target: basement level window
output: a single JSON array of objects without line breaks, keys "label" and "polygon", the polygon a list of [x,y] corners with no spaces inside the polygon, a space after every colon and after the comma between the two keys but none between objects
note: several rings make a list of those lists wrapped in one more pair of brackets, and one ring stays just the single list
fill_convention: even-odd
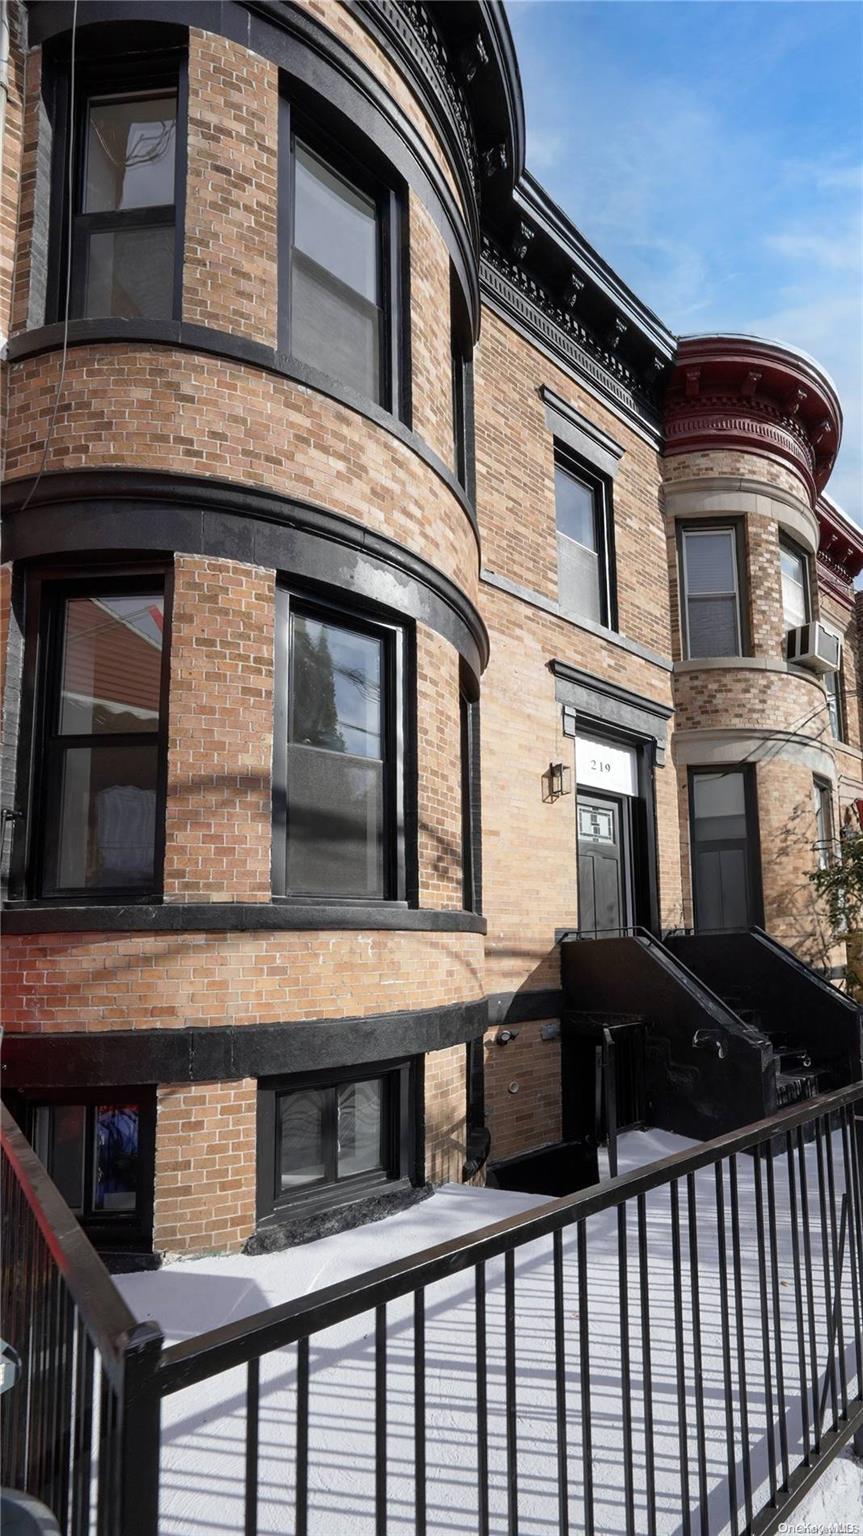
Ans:
[{"label": "basement level window", "polygon": [[27,1101],[23,1121],[36,1153],[62,1197],[92,1238],[103,1246],[138,1249],[149,1244],[152,1233],[152,1199],[154,1160],[154,1099],[152,1089],[59,1090]]},{"label": "basement level window", "polygon": [[408,1143],[412,1118],[409,1112],[410,1062],[380,1064],[360,1074],[355,1067],[338,1074],[314,1074],[262,1083],[259,1092],[259,1143],[258,1166],[259,1220],[269,1222],[348,1203],[407,1179],[412,1149]]}]

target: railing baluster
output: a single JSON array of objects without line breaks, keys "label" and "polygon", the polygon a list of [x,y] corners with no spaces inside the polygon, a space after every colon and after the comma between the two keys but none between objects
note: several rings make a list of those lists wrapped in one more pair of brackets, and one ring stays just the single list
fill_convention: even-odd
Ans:
[{"label": "railing baluster", "polygon": [[759,1294],[762,1307],[762,1360],[765,1373],[765,1394],[766,1440],[768,1444],[768,1475],[772,1506],[777,1500],[777,1483],[775,1479],[775,1448],[774,1411],[772,1407],[772,1379],[771,1346],[769,1342],[768,1285],[768,1267],[766,1263],[765,1226],[765,1195],[763,1191],[762,1168],[763,1147],[757,1146],[752,1157],[752,1173],[756,1187],[756,1239],[759,1252]]},{"label": "railing baluster", "polygon": [[729,1161],[732,1237],[732,1266],[735,1304],[735,1328],[737,1343],[740,1427],[743,1458],[744,1509],[746,1529],[751,1528],[753,1517],[753,1498],[746,1365],[746,1348],[742,1280],[737,1157],[732,1154]]},{"label": "railing baluster", "polygon": [[806,1286],[812,1403],[812,1424],[813,1452],[819,1455],[821,1447],[821,1427],[818,1414],[818,1360],[815,1313],[815,1305],[809,1212],[808,1178],[803,1127],[796,1131],[804,1260],[804,1273]]},{"label": "railing baluster", "polygon": [[621,1381],[624,1461],[624,1488],[626,1536],[635,1536],[632,1415],[628,1288],[627,1224],[626,1202],[621,1202],[617,1210],[619,1307],[621,1348]]},{"label": "railing baluster", "polygon": [[[838,1424],[838,1400],[835,1355],[830,1345],[832,1330],[832,1296],[830,1246],[828,1234],[827,1204],[821,1122],[819,1117],[815,1122],[816,1157],[818,1180],[819,1208],[822,1245],[822,1258],[827,1348],[827,1377],[829,1384],[834,1430]],[[819,1428],[822,1417],[819,1404]]]},{"label": "railing baluster", "polygon": [[481,1262],[476,1265],[475,1278],[475,1332],[476,1354],[478,1520],[478,1536],[489,1536],[489,1478],[488,1445],[487,1356],[486,1298],[485,1263]]},{"label": "railing baluster", "polygon": [[504,1262],[505,1284],[505,1397],[508,1536],[517,1536],[519,1511],[518,1496],[516,1366],[516,1326],[514,1271],[514,1252],[511,1248],[506,1250]]},{"label": "railing baluster", "polygon": [[375,1522],[376,1536],[386,1536],[387,1526],[387,1406],[386,1383],[387,1355],[387,1309],[385,1304],[376,1307],[375,1312]]},{"label": "railing baluster", "polygon": [[[847,1122],[851,1169],[851,1178],[854,1190],[857,1217],[856,1230],[858,1269],[858,1285],[861,1301],[861,1312],[863,1312],[863,1187],[863,1150],[857,1128],[863,1129],[863,1120],[858,1121],[854,1105],[846,1105],[845,1110]],[[863,1395],[863,1383],[861,1383],[861,1395]]]},{"label": "railing baluster", "polygon": [[687,1199],[691,1308],[693,1347],[693,1369],[695,1393],[697,1454],[698,1470],[700,1525],[700,1536],[709,1536],[709,1512],[706,1455],[706,1438],[700,1308],[695,1178],[691,1172],[687,1177]]},{"label": "railing baluster", "polygon": [[678,1441],[680,1464],[679,1470],[682,1506],[682,1536],[691,1536],[689,1470],[686,1407],[686,1381],[683,1330],[682,1267],[680,1229],[678,1180],[673,1180],[670,1185],[670,1208],[672,1231],[672,1258],[678,1429]]},{"label": "railing baluster", "polygon": [[310,1342],[307,1335],[297,1341],[296,1434],[296,1471],[295,1518],[296,1536],[307,1536],[308,1528],[309,1462],[309,1427]]},{"label": "railing baluster", "polygon": [[715,1164],[715,1191],[718,1249],[722,1360],[725,1414],[730,1525],[732,1536],[738,1536],[739,1529],[738,1502],[736,1468],[736,1443],[732,1391],[730,1331],[728,1296],[723,1171],[721,1161]]},{"label": "railing baluster", "polygon": [[415,1485],[415,1526],[416,1536],[426,1536],[427,1524],[426,1499],[426,1423],[425,1368],[426,1341],[425,1336],[425,1297],[423,1289],[414,1292],[414,1435]]},{"label": "railing baluster", "polygon": [[260,1359],[254,1356],[247,1365],[244,1506],[244,1536],[258,1536],[258,1491],[260,1384]]},{"label": "railing baluster", "polygon": [[584,1536],[595,1536],[593,1484],[591,1408],[590,1377],[588,1264],[586,1221],[577,1222],[579,1341],[579,1365],[582,1431],[584,1516]]},{"label": "railing baluster", "polygon": [[826,1141],[825,1161],[827,1170],[830,1216],[831,1243],[833,1255],[834,1283],[834,1314],[837,1320],[836,1333],[838,1349],[839,1383],[843,1415],[847,1419],[848,1411],[848,1395],[842,1300],[843,1286],[843,1266],[837,1241],[836,1206],[836,1195],[833,1148],[833,1130],[828,1116],[825,1121]]},{"label": "railing baluster", "polygon": [[798,1350],[798,1368],[800,1391],[804,1464],[808,1466],[811,1460],[808,1402],[809,1398],[809,1386],[807,1378],[800,1255],[796,1182],[792,1138],[789,1132],[786,1137],[786,1148],[788,1175],[794,1285]]},{"label": "railing baluster", "polygon": [[857,1202],[858,1194],[849,1146],[848,1108],[841,1113],[841,1130],[844,1184],[849,1198],[849,1251],[857,1376],[857,1398],[863,1400],[863,1337],[861,1333],[861,1308],[859,1288],[859,1210]]},{"label": "railing baluster", "polygon": [[637,1196],[637,1211],[642,1358],[645,1441],[645,1456],[647,1515],[646,1536],[656,1536],[656,1504],[652,1377],[651,1360],[648,1251],[646,1221],[646,1201],[644,1194]]},{"label": "railing baluster", "polygon": [[568,1463],[566,1404],[566,1348],[564,1292],[563,1245],[563,1232],[558,1230],[553,1233],[553,1266],[555,1341],[555,1388],[558,1485],[558,1515],[560,1536],[569,1536]]},{"label": "railing baluster", "polygon": [[88,1536],[90,1524],[92,1457],[94,1353],[92,1344],[82,1319],[77,1317],[77,1341],[72,1512],[72,1536]]},{"label": "railing baluster", "polygon": [[790,1476],[784,1372],[784,1354],[782,1344],[781,1309],[775,1195],[773,1139],[766,1142],[766,1178],[768,1202],[768,1228],[770,1248],[776,1372],[777,1407],[779,1418],[779,1431],[780,1451],[783,1473],[783,1489],[787,1490]]}]

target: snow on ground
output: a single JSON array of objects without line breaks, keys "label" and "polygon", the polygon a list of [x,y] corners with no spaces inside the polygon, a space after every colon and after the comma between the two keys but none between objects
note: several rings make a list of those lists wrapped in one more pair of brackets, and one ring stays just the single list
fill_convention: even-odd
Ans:
[{"label": "snow on ground", "polygon": [[[450,1184],[416,1207],[358,1230],[272,1255],[216,1257],[171,1264],[156,1272],[118,1277],[118,1284],[138,1318],[157,1317],[171,1343],[377,1267],[542,1203],[536,1197]],[[370,1536],[374,1529],[374,1319],[368,1313],[313,1337],[309,1418],[310,1536]],[[426,1396],[429,1536],[475,1536],[477,1529],[474,1275],[469,1271],[429,1288],[426,1297]],[[245,1441],[245,1370],[234,1370],[168,1398],[163,1405],[161,1536],[223,1536],[242,1532]],[[553,1536],[558,1530],[551,1238],[522,1245],[515,1257],[520,1536]],[[617,1216],[606,1211],[587,1222],[592,1455],[597,1536],[622,1536],[625,1531]],[[671,1222],[667,1187],[646,1196],[658,1536],[680,1536],[682,1527]],[[695,1174],[695,1205],[699,1260],[709,1536],[726,1536],[731,1527],[720,1321],[719,1241],[713,1168]],[[774,1409],[768,1414],[763,1360],[752,1160],[738,1158],[744,1323],[742,1356],[747,1378],[754,1510],[768,1500],[768,1439],[781,1466],[775,1357],[768,1378]],[[261,1361],[259,1536],[289,1536],[294,1531],[295,1347]],[[392,1536],[414,1536],[413,1457],[413,1310],[408,1297],[388,1306],[388,1513]],[[791,1468],[802,1459],[802,1432],[793,1256],[785,1159],[776,1160],[777,1288],[782,1327],[788,1459]],[[503,1260],[487,1265],[489,1476],[492,1532],[506,1531]],[[563,1236],[570,1522],[573,1536],[585,1531],[579,1361],[578,1269],[575,1231]],[[806,1532],[837,1522],[863,1522],[863,1466],[846,1452],[829,1466],[805,1503],[789,1515],[787,1530]],[[627,1243],[636,1531],[647,1530],[643,1382],[635,1214],[631,1212]],[[687,1231],[688,1205],[685,1184],[680,1190],[683,1275],[682,1316],[686,1358],[686,1439],[693,1504],[698,1492]],[[807,1154],[819,1384],[825,1372],[827,1325],[814,1148]],[[656,1131],[621,1137],[620,1172],[694,1144]],[[739,1404],[734,1473],[742,1516],[745,1496]],[[738,1354],[729,1263],[729,1321],[733,1382],[737,1382]],[[846,1350],[848,1395],[856,1392],[856,1355]],[[843,1300],[846,1318],[853,1315],[847,1256]],[[835,1137],[837,1199],[843,1188],[841,1150]],[[727,1173],[725,1223],[730,1241]]]}]

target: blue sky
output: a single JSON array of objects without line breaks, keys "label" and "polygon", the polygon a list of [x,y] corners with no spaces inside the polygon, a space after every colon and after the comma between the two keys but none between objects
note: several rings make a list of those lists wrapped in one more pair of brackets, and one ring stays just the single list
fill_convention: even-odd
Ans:
[{"label": "blue sky", "polygon": [[843,444],[828,490],[850,515],[863,523],[863,5],[856,0],[598,0],[507,0],[525,94],[528,166],[629,285],[678,334],[719,330],[761,334],[806,349],[825,367],[838,387],[846,419]]}]

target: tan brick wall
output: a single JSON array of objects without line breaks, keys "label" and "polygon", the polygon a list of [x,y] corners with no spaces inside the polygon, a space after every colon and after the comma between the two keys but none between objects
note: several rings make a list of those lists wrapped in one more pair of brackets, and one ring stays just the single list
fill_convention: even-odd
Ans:
[{"label": "tan brick wall", "polygon": [[482,538],[484,566],[553,600],[558,597],[553,438],[545,424],[545,408],[538,392],[542,384],[554,390],[624,447],[613,492],[619,619],[619,632],[666,655],[670,654],[670,616],[665,533],[659,505],[660,468],[656,452],[492,312],[485,309],[480,341],[474,356],[477,478],[477,508]]},{"label": "tan brick wall", "polygon": [[749,650],[752,654],[784,659],[786,630],[783,613],[779,535],[779,526],[775,519],[762,516],[751,516],[746,519],[745,539],[747,567],[745,574],[749,627]]},{"label": "tan brick wall", "polygon": [[[491,635],[491,659],[483,681],[481,705],[484,905],[488,920],[488,991],[559,986],[559,956],[554,941],[554,929],[577,924],[577,873],[574,793],[550,803],[543,799],[543,779],[550,762],[562,761],[574,768],[574,743],[562,733],[562,713],[548,664],[554,657],[665,703],[670,703],[670,674],[567,623],[484,586],[482,608]],[[664,913],[676,912],[680,904],[678,830],[672,767],[656,770],[656,786],[660,892]]]},{"label": "tan brick wall", "polygon": [[[262,487],[330,508],[390,537],[429,560],[473,598],[477,594],[477,540],[462,507],[436,474],[390,433],[330,399],[255,368],[165,348],[115,344],[78,348],[69,353],[63,395],[47,464],[47,471],[132,465],[145,469],[212,476]],[[59,357],[55,353],[14,364],[10,370],[9,475],[30,475],[39,467],[56,391]]]},{"label": "tan brick wall", "polygon": [[701,728],[763,728],[793,732],[815,739],[829,738],[826,722],[826,701],[823,688],[814,678],[800,674],[731,666],[683,672],[675,676],[676,724],[678,730]]},{"label": "tan brick wall", "polygon": [[411,192],[409,209],[410,223],[410,301],[412,356],[412,399],[413,427],[450,468],[454,468],[454,447],[452,409],[450,300],[449,256],[433,221],[415,194]]},{"label": "tan brick wall", "polygon": [[758,481],[785,490],[811,506],[811,497],[805,481],[781,459],[740,449],[708,449],[695,452],[665,455],[662,462],[663,482],[670,484],[693,477],[737,476]]},{"label": "tan brick wall", "polygon": [[418,854],[420,878],[420,906],[461,910],[463,903],[462,879],[461,766],[459,700],[459,657],[446,640],[424,626],[417,625],[417,712],[419,745],[418,798]]},{"label": "tan brick wall", "polygon": [[[498,1161],[561,1140],[560,1040],[542,1040],[543,1020],[515,1025],[518,1037],[503,1047],[496,1043],[497,1030],[488,1031],[485,1042],[485,1095],[487,1123],[491,1133],[491,1161]],[[517,1092],[511,1092],[512,1085],[517,1085]]]},{"label": "tan brick wall", "polygon": [[277,198],[278,74],[276,66],[237,44],[193,27],[189,29],[187,171],[182,313],[185,322],[212,326],[275,346],[277,342]]},{"label": "tan brick wall", "polygon": [[239,1250],[255,1229],[256,1080],[244,1079],[238,1081],[161,1085],[157,1092],[154,1221],[154,1251],[179,1255],[210,1250],[233,1252]]},{"label": "tan brick wall", "polygon": [[425,1059],[425,1175],[427,1180],[436,1185],[447,1182],[461,1182],[463,1166],[466,1158],[466,1117],[467,1095],[466,1070],[467,1053],[465,1045],[461,1044],[428,1054]]},{"label": "tan brick wall", "polygon": [[330,931],[260,933],[243,931],[166,934],[91,932],[5,937],[2,980],[3,1014],[7,1030],[40,1033],[243,1025],[426,1009],[484,996],[482,936],[465,933]]},{"label": "tan brick wall", "polygon": [[[801,955],[809,964],[830,965],[844,958],[832,943],[823,903],[809,878],[816,867],[816,830],[812,772],[804,765],[773,758],[757,765],[757,790],[765,921],[768,931]],[[834,825],[838,813],[834,798]]]},{"label": "tan brick wall", "polygon": [[271,893],[270,855],[272,818],[271,781],[273,718],[274,572],[231,561],[178,555],[175,561],[171,630],[168,769],[164,889],[167,901],[269,901]]}]

